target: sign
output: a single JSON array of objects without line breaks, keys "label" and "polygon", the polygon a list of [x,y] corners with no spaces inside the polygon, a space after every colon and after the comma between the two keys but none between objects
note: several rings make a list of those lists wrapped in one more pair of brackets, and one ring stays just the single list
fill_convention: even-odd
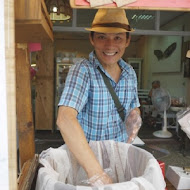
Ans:
[{"label": "sign", "polygon": [[[186,11],[190,11],[190,0],[136,0],[136,1],[127,5],[122,7],[122,8],[131,9],[142,9],[159,10],[169,10]],[[91,8],[89,2],[85,0],[70,0],[71,7],[76,8]],[[112,8],[117,7],[115,3],[113,3],[112,4],[101,6],[102,9],[103,8]],[[96,7],[99,8],[101,8],[100,7]]]}]

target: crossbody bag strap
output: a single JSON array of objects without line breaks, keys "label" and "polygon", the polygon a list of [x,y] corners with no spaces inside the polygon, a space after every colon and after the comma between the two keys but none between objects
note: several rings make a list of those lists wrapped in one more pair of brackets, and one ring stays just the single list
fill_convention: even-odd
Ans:
[{"label": "crossbody bag strap", "polygon": [[109,80],[109,79],[105,74],[100,68],[99,66],[98,69],[100,72],[103,78],[104,82],[106,85],[111,95],[113,100],[114,100],[115,105],[120,116],[120,117],[124,123],[125,116],[124,112],[124,108],[121,104],[119,100],[117,95],[116,95],[115,91],[112,86]]}]

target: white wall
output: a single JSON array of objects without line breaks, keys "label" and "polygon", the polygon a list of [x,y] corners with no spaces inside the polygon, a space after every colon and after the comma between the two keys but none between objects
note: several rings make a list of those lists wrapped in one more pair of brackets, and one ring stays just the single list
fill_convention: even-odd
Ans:
[{"label": "white wall", "polygon": [[[183,38],[178,36],[151,36],[147,37],[142,37],[139,41],[137,46],[142,48],[139,49],[138,55],[142,57],[144,60],[142,67],[143,84],[143,88],[151,88],[151,82],[155,80],[160,80],[162,87],[167,89],[173,97],[184,97],[187,103],[189,104],[190,80],[183,77],[183,69],[184,64],[181,60],[182,41],[189,41],[190,37]],[[161,29],[166,30],[173,30],[177,31],[182,30],[183,25],[186,31],[190,31],[189,20],[188,16],[186,17],[180,17],[176,19],[172,22],[166,25]],[[162,60],[159,62],[153,52],[155,49],[159,49],[163,51],[173,42],[177,42],[177,46],[176,49],[171,56],[166,59]]]},{"label": "white wall", "polygon": [[[151,87],[151,82],[155,80],[160,80],[162,88],[166,88],[170,93],[172,97],[173,96],[181,97],[185,96],[185,90],[184,85],[186,80],[183,76],[183,68],[181,62],[181,42],[177,36],[175,41],[175,37],[171,37],[174,40],[170,40],[167,44],[165,39],[170,37],[160,36],[152,36],[154,37],[149,37],[148,44],[150,50],[149,51],[148,57],[147,61],[149,62],[149,71],[151,74],[151,76],[149,76],[149,87]],[[172,42],[177,42],[177,47],[176,49],[171,56],[165,59],[158,61],[156,57],[153,53],[155,49],[160,49],[163,51],[167,48],[169,44],[174,43]]]}]

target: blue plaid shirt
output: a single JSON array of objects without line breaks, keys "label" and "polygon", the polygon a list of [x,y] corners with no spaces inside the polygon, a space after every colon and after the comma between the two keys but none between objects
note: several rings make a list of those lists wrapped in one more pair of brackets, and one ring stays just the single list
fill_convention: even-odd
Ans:
[{"label": "blue plaid shirt", "polygon": [[60,107],[62,105],[71,107],[78,111],[78,120],[83,129],[85,134],[88,141],[92,140],[96,141],[105,140],[113,140],[122,142],[126,142],[128,137],[126,132],[126,128],[119,115],[116,108],[113,100],[108,90],[100,73],[97,68],[99,66],[102,70],[109,78],[112,85],[122,105],[124,106],[126,115],[132,109],[140,106],[138,98],[137,89],[137,80],[135,72],[132,67],[125,62],[121,59],[119,60],[119,64],[122,70],[122,73],[117,84],[106,71],[105,71],[93,52],[89,54],[89,60],[85,59],[71,67],[67,76],[66,82],[59,104]]}]

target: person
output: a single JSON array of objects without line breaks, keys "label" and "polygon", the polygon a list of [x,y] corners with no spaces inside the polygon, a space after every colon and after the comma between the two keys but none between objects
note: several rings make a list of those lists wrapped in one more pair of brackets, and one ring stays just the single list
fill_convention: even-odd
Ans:
[{"label": "person", "polygon": [[158,88],[160,88],[160,81],[158,80],[156,80],[152,82],[152,87],[149,93],[149,98],[151,99],[153,91]]},{"label": "person", "polygon": [[[137,134],[141,125],[141,119],[139,107],[140,105],[137,92],[137,78],[135,72],[132,67],[121,58],[123,55],[126,48],[130,43],[130,37],[129,33],[134,30],[130,28],[124,9],[99,9],[94,18],[91,28],[87,28],[86,30],[90,31],[89,39],[95,50],[89,54],[89,60],[85,59],[80,62],[75,64],[70,68],[59,104],[57,123],[64,140],[71,152],[72,152],[79,163],[85,170],[92,186],[98,186],[112,183],[111,178],[105,173],[100,164],[96,159],[94,154],[90,148],[88,142],[93,141],[114,140],[114,141],[131,143],[133,141]],[[98,69],[98,67],[105,73],[114,89],[122,105],[123,105],[126,118],[125,122],[123,122],[118,113],[113,100]]]},{"label": "person", "polygon": [[[156,107],[153,107],[149,108],[147,112],[149,113],[145,113],[146,115],[145,120],[144,118],[144,123],[148,125],[149,126],[151,126],[156,127],[157,125],[158,115],[158,111],[154,108]],[[158,80],[156,80],[152,82],[152,87],[150,91],[149,90],[148,100],[149,104],[153,105],[152,104],[152,97],[154,90],[161,87],[160,81]]]}]

